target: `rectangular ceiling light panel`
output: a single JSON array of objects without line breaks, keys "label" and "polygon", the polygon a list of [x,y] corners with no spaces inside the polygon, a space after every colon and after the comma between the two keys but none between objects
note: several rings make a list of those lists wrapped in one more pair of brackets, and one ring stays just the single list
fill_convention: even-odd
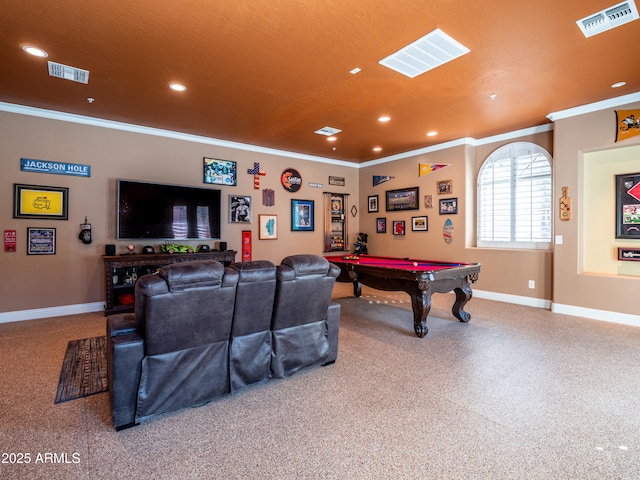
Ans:
[{"label": "rectangular ceiling light panel", "polygon": [[49,61],[48,64],[49,75],[52,76],[77,82],[87,84],[89,76],[89,71],[69,66],[62,64]]},{"label": "rectangular ceiling light panel", "polygon": [[576,22],[585,37],[589,37],[617,27],[639,18],[638,11],[633,0],[629,0],[596,13],[589,16]]},{"label": "rectangular ceiling light panel", "polygon": [[437,29],[380,61],[380,64],[409,77],[413,78],[434,68],[470,52],[469,49],[439,29]]}]

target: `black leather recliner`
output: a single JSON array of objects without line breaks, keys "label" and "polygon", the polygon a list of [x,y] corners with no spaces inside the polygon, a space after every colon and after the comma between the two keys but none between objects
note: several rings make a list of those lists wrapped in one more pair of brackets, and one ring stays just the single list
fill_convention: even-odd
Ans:
[{"label": "black leather recliner", "polygon": [[333,363],[337,357],[340,305],[331,303],[331,292],[340,269],[318,255],[295,255],[284,259],[278,268],[266,261],[236,263],[226,268],[216,261],[181,262],[164,267],[157,274],[140,277],[135,288],[135,313],[112,315],[107,320],[107,365],[113,424],[118,429],[126,428],[159,414],[185,407],[205,403],[221,395],[238,392],[247,386],[290,375],[303,367]]}]

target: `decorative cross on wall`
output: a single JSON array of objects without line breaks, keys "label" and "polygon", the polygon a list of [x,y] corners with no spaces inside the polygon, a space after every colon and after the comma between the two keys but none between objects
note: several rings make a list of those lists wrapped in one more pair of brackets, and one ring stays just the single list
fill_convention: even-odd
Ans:
[{"label": "decorative cross on wall", "polygon": [[260,164],[255,162],[254,163],[254,167],[253,169],[249,169],[248,168],[247,173],[251,175],[254,175],[254,189],[258,190],[260,187],[260,176],[265,176],[267,172],[260,170]]}]

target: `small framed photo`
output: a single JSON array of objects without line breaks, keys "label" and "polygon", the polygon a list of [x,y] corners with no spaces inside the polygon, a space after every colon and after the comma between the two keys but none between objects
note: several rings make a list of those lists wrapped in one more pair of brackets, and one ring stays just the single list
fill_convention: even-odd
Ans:
[{"label": "small framed photo", "polygon": [[412,217],[412,231],[428,231],[428,217],[426,216],[415,216],[417,217]]},{"label": "small framed photo", "polygon": [[55,187],[41,186],[18,184],[14,184],[14,207],[13,218],[43,219],[62,220],[68,220],[68,193],[69,189],[64,187]]},{"label": "small framed photo", "polygon": [[439,203],[439,215],[458,214],[458,205],[457,198],[452,198],[450,199],[441,199]]},{"label": "small framed photo", "polygon": [[405,221],[403,220],[394,220],[392,223],[393,235],[405,235]]},{"label": "small framed photo", "polygon": [[291,199],[291,231],[314,231],[314,200],[305,200]]},{"label": "small framed photo", "polygon": [[425,209],[426,208],[432,208],[433,206],[433,198],[431,194],[427,195],[425,195],[424,200]]},{"label": "small framed photo", "polygon": [[277,240],[277,215],[265,214],[259,214],[259,240]]},{"label": "small framed photo", "polygon": [[203,182],[207,184],[214,184],[232,186],[236,186],[237,178],[237,163],[234,161],[222,160],[204,157],[203,159],[204,167],[204,175]]},{"label": "small framed photo", "polygon": [[387,229],[387,219],[384,217],[378,217],[380,218],[376,218],[376,233],[386,233]]},{"label": "small framed photo", "polygon": [[441,181],[437,181],[437,190],[438,194],[451,194],[452,192],[452,180],[445,180]]},{"label": "small framed photo", "polygon": [[27,255],[54,255],[56,252],[56,228],[27,228]]},{"label": "small framed photo", "polygon": [[374,195],[372,196],[368,196],[368,212],[378,212],[379,210],[378,203],[379,197],[378,195]]},{"label": "small framed photo", "polygon": [[229,223],[251,223],[251,196],[229,195]]}]

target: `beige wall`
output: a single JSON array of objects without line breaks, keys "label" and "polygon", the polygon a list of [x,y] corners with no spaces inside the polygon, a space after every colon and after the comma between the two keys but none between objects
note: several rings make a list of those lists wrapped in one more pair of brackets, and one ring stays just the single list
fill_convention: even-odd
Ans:
[{"label": "beige wall", "polygon": [[[17,230],[17,253],[0,252],[2,287],[0,291],[0,312],[8,312],[105,301],[102,259],[105,244],[116,243],[118,253],[125,252],[127,241],[116,241],[116,180],[122,178],[184,185],[203,186],[203,156],[238,161],[238,187],[211,187],[222,189],[222,240],[227,241],[229,249],[237,250],[240,261],[241,231],[249,228],[253,233],[253,259],[266,259],[278,263],[287,255],[298,253],[323,253],[323,190],[349,194],[358,199],[358,169],[353,167],[228,148],[191,141],[178,140],[4,112],[0,112],[0,164],[3,171],[0,194],[0,219],[3,230]],[[69,187],[69,221],[12,219],[13,183]],[[28,158],[91,165],[91,178],[81,178],[62,175],[20,172],[20,158]],[[55,227],[57,236],[57,250],[55,255],[26,255],[26,227]],[[315,200],[315,232],[290,232],[290,202],[291,198]],[[228,223],[228,194],[252,195],[252,225]],[[257,217],[261,213],[278,214],[278,240],[258,240]],[[253,177],[245,172],[257,161],[267,175],[260,178],[260,187],[275,190],[275,207],[262,206],[262,191],[253,189]],[[286,167],[295,167],[301,174],[304,182],[301,190],[294,194],[285,191],[280,184],[280,174]],[[85,246],[78,238],[79,226],[86,216],[92,225],[93,243]],[[328,175],[345,177],[346,184],[343,188],[328,185]],[[157,251],[162,241],[132,241],[139,250],[145,245],[153,244]],[[350,229],[357,232],[359,217],[349,216]],[[308,182],[322,183],[325,188],[310,188]],[[194,245],[199,242],[183,242]],[[216,242],[207,242],[214,247]]]},{"label": "beige wall", "polygon": [[[552,292],[552,251],[488,249],[475,247],[475,202],[477,175],[485,159],[496,149],[505,144],[517,141],[524,141],[538,144],[552,154],[552,131],[506,139],[473,146],[465,144],[404,159],[363,168],[360,172],[361,195],[362,229],[369,234],[369,252],[373,254],[411,256],[424,259],[458,262],[478,262],[482,264],[480,276],[475,288],[486,291],[550,301]],[[420,186],[420,209],[416,211],[385,212],[385,190]],[[439,215],[438,203],[440,198],[457,198],[459,207],[457,215]],[[429,232],[411,232],[411,216],[428,215]],[[451,164],[428,175],[419,176],[419,163]],[[454,224],[454,240],[448,245],[443,239],[443,226],[448,217]],[[405,236],[394,236],[391,232],[392,220],[406,220],[407,231]],[[452,180],[452,195],[437,195],[436,183],[442,180]],[[367,213],[367,198],[372,195],[379,195],[379,213]],[[376,234],[375,223],[377,217],[386,217],[388,225],[386,234]],[[392,180],[374,187],[372,181],[373,175],[394,176]],[[430,194],[433,199],[433,208],[425,208],[424,196]],[[529,280],[535,281],[535,289],[529,289]]]},{"label": "beige wall", "polygon": [[[637,298],[640,287],[637,266],[623,265],[615,259],[617,246],[640,247],[640,240],[615,240],[614,173],[634,173],[640,171],[640,158],[637,147],[640,143],[638,136],[619,143],[615,142],[616,117],[613,108],[555,121],[554,157],[555,161],[555,198],[559,199],[562,194],[561,188],[568,185],[573,207],[573,217],[570,222],[555,222],[555,235],[562,237],[563,243],[555,247],[553,294],[554,309],[561,311],[566,305],[638,316],[637,303],[629,300]],[[618,107],[624,109],[640,108],[640,103]],[[601,202],[602,208],[593,206],[595,202]],[[617,272],[619,266],[625,272]]]}]

